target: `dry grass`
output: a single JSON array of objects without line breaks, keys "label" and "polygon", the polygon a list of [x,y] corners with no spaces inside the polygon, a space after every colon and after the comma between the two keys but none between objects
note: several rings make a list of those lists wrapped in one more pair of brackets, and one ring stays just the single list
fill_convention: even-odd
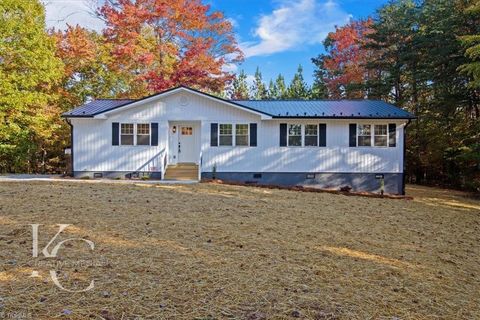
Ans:
[{"label": "dry grass", "polygon": [[[460,193],[417,187],[410,188],[414,201],[377,199],[221,185],[133,185],[51,182],[23,183],[5,182],[0,184],[0,316],[35,319],[288,319],[294,317],[315,319],[480,319],[480,201],[465,198]],[[60,258],[32,258],[31,223],[40,223],[40,250],[56,232],[56,223],[72,223],[59,238],[80,237],[94,241],[96,246],[92,253],[83,242],[66,243],[59,252]],[[68,263],[57,267],[61,284],[68,288],[85,288],[93,278],[96,288],[85,293],[70,293],[62,291],[53,284],[46,265],[38,264],[53,261]],[[79,260],[95,262],[95,266],[72,266],[67,264]],[[28,277],[34,269],[41,277]]]}]

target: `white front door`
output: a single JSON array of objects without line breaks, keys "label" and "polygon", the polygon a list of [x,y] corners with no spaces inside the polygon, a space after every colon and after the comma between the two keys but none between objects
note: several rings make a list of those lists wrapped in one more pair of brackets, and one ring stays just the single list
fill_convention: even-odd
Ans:
[{"label": "white front door", "polygon": [[179,133],[178,156],[178,162],[183,163],[196,163],[197,158],[195,152],[195,134],[193,126],[187,126],[181,125],[179,129]]}]

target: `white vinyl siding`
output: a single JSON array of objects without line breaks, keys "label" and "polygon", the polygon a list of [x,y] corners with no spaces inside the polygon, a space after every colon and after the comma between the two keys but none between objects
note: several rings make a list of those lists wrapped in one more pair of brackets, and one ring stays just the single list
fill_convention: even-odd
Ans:
[{"label": "white vinyl siding", "polygon": [[[209,133],[210,123],[202,124],[202,145],[207,147],[203,151],[203,170],[210,173],[215,163],[217,172],[316,172],[339,173],[399,173],[403,171],[403,122],[397,120],[397,147],[379,148],[369,147],[353,148],[349,147],[349,120],[329,120],[321,120],[327,124],[326,147],[279,147],[279,125],[286,122],[282,120],[265,120],[258,124],[257,141],[258,148],[221,148],[209,147],[210,131]],[[304,125],[313,123],[304,120]],[[367,124],[371,125],[375,122],[370,120]]]},{"label": "white vinyl siding", "polygon": [[[214,164],[218,172],[284,172],[377,173],[403,173],[403,128],[406,121],[400,120],[391,120],[387,122],[396,123],[396,147],[371,147],[353,148],[349,147],[349,124],[352,120],[330,119],[320,121],[327,124],[327,147],[297,147],[287,148],[279,146],[280,135],[279,131],[280,123],[299,124],[306,128],[306,125],[314,125],[313,120],[295,120],[289,119],[261,120],[260,116],[208,99],[188,93],[178,93],[159,100],[109,115],[107,119],[72,118],[74,129],[74,161],[75,171],[134,171],[158,167],[156,156],[163,150],[167,151],[170,162],[174,161],[174,152],[178,147],[178,140],[169,140],[172,135],[171,125],[194,121],[195,134],[198,139],[198,155],[202,157],[202,172],[211,172]],[[120,147],[111,145],[112,122],[137,124],[146,123],[158,123],[158,146],[127,145]],[[257,147],[235,147],[235,125],[257,123]],[[232,146],[218,147],[210,147],[211,123],[218,123],[220,132],[220,124],[232,124]],[[371,125],[372,146],[373,145],[374,125],[385,125],[387,121],[379,119],[354,120],[354,123]],[[188,105],[182,105],[179,99],[184,95],[188,96]]]}]

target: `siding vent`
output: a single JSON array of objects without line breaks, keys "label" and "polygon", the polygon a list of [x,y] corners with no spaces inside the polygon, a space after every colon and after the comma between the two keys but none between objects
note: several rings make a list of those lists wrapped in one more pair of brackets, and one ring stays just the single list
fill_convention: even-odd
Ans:
[{"label": "siding vent", "polygon": [[306,179],[315,179],[315,173],[307,173],[306,175]]},{"label": "siding vent", "polygon": [[254,173],[253,176],[254,179],[261,179],[262,178],[262,174],[260,173]]},{"label": "siding vent", "polygon": [[93,174],[93,177],[96,178],[103,178],[103,173],[101,173],[97,172]]}]

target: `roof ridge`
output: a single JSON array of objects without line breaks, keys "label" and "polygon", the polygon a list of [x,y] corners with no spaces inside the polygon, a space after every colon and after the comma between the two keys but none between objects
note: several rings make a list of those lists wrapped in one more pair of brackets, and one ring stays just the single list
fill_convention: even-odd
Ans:
[{"label": "roof ridge", "polygon": [[259,102],[319,102],[317,101],[323,102],[344,101],[375,101],[388,103],[390,103],[383,100],[377,99],[245,99],[230,99],[230,101],[234,101],[238,102],[238,101]]},{"label": "roof ridge", "polygon": [[103,100],[110,101],[128,100],[135,100],[137,99],[127,98],[101,98],[92,100],[93,101]]}]

